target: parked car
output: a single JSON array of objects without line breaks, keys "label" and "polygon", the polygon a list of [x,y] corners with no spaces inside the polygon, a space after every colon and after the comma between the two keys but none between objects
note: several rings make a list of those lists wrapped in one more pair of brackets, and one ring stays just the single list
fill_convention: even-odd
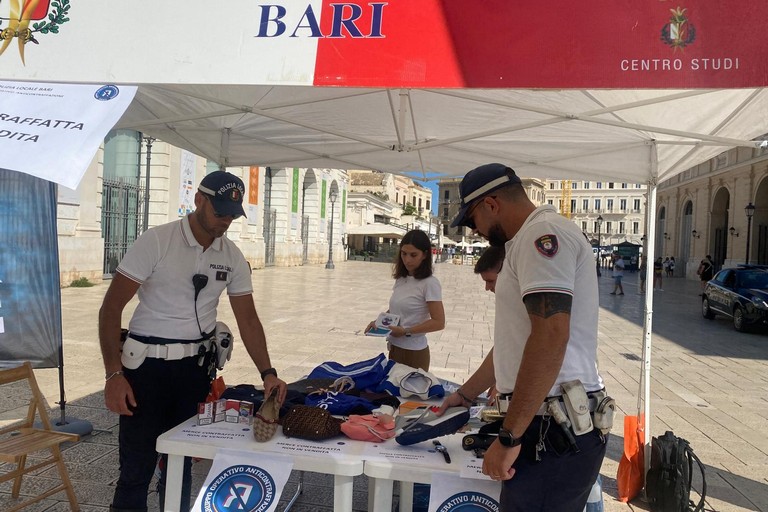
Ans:
[{"label": "parked car", "polygon": [[712,319],[718,314],[732,318],[734,327],[737,331],[744,332],[757,325],[768,325],[768,266],[748,265],[741,265],[737,268],[729,268],[721,270],[706,284],[702,298],[702,315],[707,319]]}]

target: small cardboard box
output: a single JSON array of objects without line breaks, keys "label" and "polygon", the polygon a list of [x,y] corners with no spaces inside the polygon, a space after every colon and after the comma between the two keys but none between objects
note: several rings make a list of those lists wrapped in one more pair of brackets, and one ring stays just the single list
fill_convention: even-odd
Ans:
[{"label": "small cardboard box", "polygon": [[199,426],[204,425],[211,425],[214,421],[213,404],[209,402],[198,403],[198,412],[197,423]]},{"label": "small cardboard box", "polygon": [[227,399],[225,405],[225,421],[231,423],[239,423],[240,419],[240,406],[241,402],[239,400],[235,400]]},{"label": "small cardboard box", "polygon": [[214,406],[213,405],[214,413],[214,423],[221,422],[225,421],[226,399],[218,399],[213,402]]},{"label": "small cardboard box", "polygon": [[244,424],[252,425],[254,404],[248,401],[241,401],[239,410],[240,414],[239,421]]}]

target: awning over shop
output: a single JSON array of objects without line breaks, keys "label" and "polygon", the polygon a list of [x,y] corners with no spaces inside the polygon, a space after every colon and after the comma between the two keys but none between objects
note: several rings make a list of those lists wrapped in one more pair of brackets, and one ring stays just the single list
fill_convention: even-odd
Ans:
[{"label": "awning over shop", "polygon": [[372,236],[390,238],[402,238],[407,232],[403,229],[392,225],[380,223],[375,223],[359,226],[352,226],[347,228],[347,235],[357,235]]}]

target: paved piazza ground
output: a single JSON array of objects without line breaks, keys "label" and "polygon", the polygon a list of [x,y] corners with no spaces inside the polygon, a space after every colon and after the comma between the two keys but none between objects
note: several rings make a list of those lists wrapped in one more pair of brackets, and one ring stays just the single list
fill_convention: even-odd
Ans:
[{"label": "paved piazza ground", "polygon": [[[768,511],[768,337],[764,334],[737,334],[725,318],[706,322],[699,313],[698,282],[676,278],[664,280],[664,291],[654,292],[652,399],[652,433],[658,435],[669,429],[689,440],[707,468],[708,511]],[[299,379],[321,362],[331,360],[348,363],[372,357],[385,350],[382,339],[360,336],[360,330],[379,312],[386,309],[392,284],[390,264],[337,261],[335,271],[319,266],[261,269],[252,273],[257,309],[266,329],[273,363],[286,381]],[[91,288],[62,289],[67,415],[92,422],[94,433],[66,449],[65,456],[83,511],[107,511],[117,474],[117,417],[103,406],[103,372],[97,340],[97,312],[108,285],[108,281]],[[643,296],[637,293],[637,274],[626,274],[624,296],[611,296],[612,279],[600,278],[600,366],[610,394],[617,399],[620,411],[602,470],[606,511],[648,510],[641,500],[628,505],[616,501],[615,476],[623,445],[623,416],[636,411],[642,337]],[[435,271],[442,284],[447,323],[445,331],[430,335],[433,372],[440,377],[460,383],[477,367],[492,345],[493,297],[468,265],[438,264]],[[293,510],[325,511],[332,510],[332,479],[318,474],[306,474],[304,492]],[[236,346],[233,359],[222,374],[228,384],[259,383],[260,379],[241,344]],[[59,399],[57,370],[46,368],[35,373],[51,406]],[[25,478],[22,493],[33,494],[53,485],[49,472]],[[355,478],[355,510],[367,509],[367,483],[364,477]],[[68,510],[63,493],[28,510]],[[207,460],[194,464],[196,479],[201,482],[210,466]],[[220,309],[220,318],[234,327],[234,321],[226,299]],[[0,485],[0,510],[9,502],[10,484]],[[282,496],[290,495],[298,481],[294,474]],[[149,503],[157,509],[154,495]]]}]

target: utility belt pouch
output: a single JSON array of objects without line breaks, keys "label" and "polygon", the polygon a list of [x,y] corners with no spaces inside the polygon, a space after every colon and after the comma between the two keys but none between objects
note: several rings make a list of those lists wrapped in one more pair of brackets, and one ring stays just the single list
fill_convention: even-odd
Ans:
[{"label": "utility belt pouch", "polygon": [[596,408],[593,414],[593,420],[595,428],[600,429],[602,434],[605,435],[609,433],[612,428],[615,411],[615,400],[603,392],[594,394],[598,401]]},{"label": "utility belt pouch", "polygon": [[229,328],[225,323],[218,321],[216,324],[212,342],[215,347],[216,366],[220,371],[224,366],[231,358],[233,347],[234,338]]},{"label": "utility belt pouch", "polygon": [[122,347],[121,362],[125,368],[133,370],[138,368],[143,363],[147,356],[149,345],[148,345],[128,336]]},{"label": "utility belt pouch", "polygon": [[574,432],[578,436],[591,432],[593,429],[593,424],[589,404],[589,398],[581,381],[579,379],[560,384],[563,390],[563,401]]}]

